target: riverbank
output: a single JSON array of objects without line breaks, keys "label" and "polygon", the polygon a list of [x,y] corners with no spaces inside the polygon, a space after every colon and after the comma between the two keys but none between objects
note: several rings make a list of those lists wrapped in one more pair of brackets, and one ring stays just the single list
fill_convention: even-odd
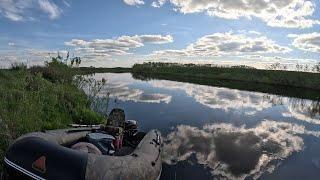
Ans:
[{"label": "riverbank", "polygon": [[84,67],[78,68],[77,74],[82,74],[82,75],[98,73],[131,73],[134,78],[142,80],[159,79],[176,81],[193,83],[196,84],[230,88],[235,89],[267,93],[291,97],[314,100],[319,100],[320,96],[320,73],[301,72],[276,70],[264,70],[256,69],[244,66],[230,67],[213,67],[206,65],[183,64],[161,63],[147,63],[143,64],[136,64],[131,68],[123,68],[119,67],[113,68],[104,68]]},{"label": "riverbank", "polygon": [[187,65],[164,63],[147,63],[143,64],[135,64],[131,71],[134,77],[142,80],[153,79],[161,79],[186,82],[230,88],[242,90],[254,91],[274,94],[300,98],[316,100],[320,98],[320,73],[297,72],[291,71],[263,70],[246,67],[212,67],[204,65]]},{"label": "riverbank", "polygon": [[[65,128],[71,123],[96,124],[103,122],[104,118],[103,116],[94,112],[90,108],[90,103],[88,98],[84,91],[78,88],[78,83],[74,78],[75,70],[58,61],[52,61],[44,67],[35,67],[28,69],[22,65],[13,67],[12,69],[0,70],[0,126],[1,130],[0,147],[0,159],[3,159],[5,151],[10,143],[15,139],[25,133],[52,129]],[[0,168],[1,173],[2,162]]]},{"label": "riverbank", "polygon": [[103,68],[87,67],[79,67],[77,73],[78,71],[78,74],[86,75],[86,74],[103,73],[127,73],[131,72],[132,69],[130,68],[117,67],[113,68]]}]

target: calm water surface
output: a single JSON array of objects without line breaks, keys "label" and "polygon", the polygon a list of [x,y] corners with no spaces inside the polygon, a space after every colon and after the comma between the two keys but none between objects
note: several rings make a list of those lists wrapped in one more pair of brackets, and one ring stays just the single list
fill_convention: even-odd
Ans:
[{"label": "calm water surface", "polygon": [[162,133],[164,142],[162,179],[240,179],[320,179],[320,117],[319,112],[320,106],[319,102],[294,98],[285,97],[269,94],[245,91],[163,80],[142,81],[133,79],[131,74],[113,74],[107,73],[93,75],[97,79],[105,78],[109,81],[100,94],[111,93],[110,108],[117,107],[125,109],[127,119],[133,119],[138,120],[142,130],[159,129]]}]

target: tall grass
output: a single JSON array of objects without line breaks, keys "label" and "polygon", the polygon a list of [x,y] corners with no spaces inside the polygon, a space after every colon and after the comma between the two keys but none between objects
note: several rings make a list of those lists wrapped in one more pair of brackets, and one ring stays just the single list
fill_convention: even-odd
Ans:
[{"label": "tall grass", "polygon": [[10,143],[15,139],[21,135],[30,132],[60,128],[64,128],[71,123],[94,124],[102,123],[104,119],[103,115],[96,113],[90,108],[91,104],[89,99],[83,90],[79,89],[76,81],[74,81],[75,69],[68,66],[55,58],[50,62],[46,63],[46,67],[33,67],[29,69],[21,65],[13,65],[11,69],[7,70],[0,70],[0,138],[0,158],[3,159],[5,151]]}]

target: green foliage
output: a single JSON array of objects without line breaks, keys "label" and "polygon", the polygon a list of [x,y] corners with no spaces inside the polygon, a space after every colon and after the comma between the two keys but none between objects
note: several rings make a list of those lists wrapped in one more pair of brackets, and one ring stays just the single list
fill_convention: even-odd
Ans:
[{"label": "green foliage", "polygon": [[74,123],[81,124],[90,124],[88,125],[100,124],[104,118],[102,115],[98,114],[92,110],[87,108],[82,108],[84,109],[77,110],[77,114],[75,116],[76,121],[74,121]]},{"label": "green foliage", "polygon": [[132,72],[137,75],[138,74],[143,74],[164,75],[170,77],[181,77],[200,78],[222,80],[230,80],[246,82],[262,83],[274,85],[279,85],[295,87],[315,89],[320,90],[320,74],[318,73],[299,72],[274,70],[262,70],[246,67],[239,66],[229,67],[221,67],[209,65],[182,64],[172,63],[145,63],[143,64],[135,64],[132,69]]},{"label": "green foliage", "polygon": [[290,71],[268,70],[261,70],[248,67],[239,66],[227,67],[209,65],[205,65],[168,63],[145,63],[143,64],[135,64],[131,71],[134,78],[143,80],[156,79],[162,79],[193,83],[214,86],[231,88],[249,91],[254,91],[274,94],[300,98],[317,100],[320,99],[320,73],[296,72]]},{"label": "green foliage", "polygon": [[112,68],[103,68],[87,67],[79,67],[77,73],[80,74],[87,74],[104,73],[129,73],[131,72],[131,68],[116,67]]},{"label": "green foliage", "polygon": [[11,68],[9,69],[14,70],[26,70],[27,68],[27,66],[23,63],[13,63],[12,65],[11,63]]},{"label": "green foliage", "polygon": [[0,158],[2,159],[5,151],[9,144],[15,139],[23,134],[30,132],[52,129],[63,128],[67,127],[70,123],[93,124],[99,124],[103,122],[104,118],[102,115],[98,114],[91,110],[89,99],[83,90],[79,89],[74,80],[75,69],[67,66],[56,58],[53,58],[52,62],[48,62],[45,67],[33,67],[28,70],[25,68],[14,68],[10,70],[0,70],[0,129]]},{"label": "green foliage", "polygon": [[52,61],[46,63],[46,68],[43,68],[43,69],[42,73],[44,78],[47,79],[52,82],[55,83],[59,82],[60,83],[71,83],[73,78],[74,73],[72,73],[74,70],[70,68],[65,64],[59,61],[58,58],[52,58]]}]

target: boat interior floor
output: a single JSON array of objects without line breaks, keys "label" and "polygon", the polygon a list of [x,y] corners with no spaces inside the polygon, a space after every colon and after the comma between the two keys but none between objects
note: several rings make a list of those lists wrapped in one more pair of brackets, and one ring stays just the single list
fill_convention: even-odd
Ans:
[{"label": "boat interior floor", "polygon": [[116,151],[114,155],[117,156],[123,156],[130,155],[135,149],[131,147],[125,146],[120,149],[121,150]]}]

